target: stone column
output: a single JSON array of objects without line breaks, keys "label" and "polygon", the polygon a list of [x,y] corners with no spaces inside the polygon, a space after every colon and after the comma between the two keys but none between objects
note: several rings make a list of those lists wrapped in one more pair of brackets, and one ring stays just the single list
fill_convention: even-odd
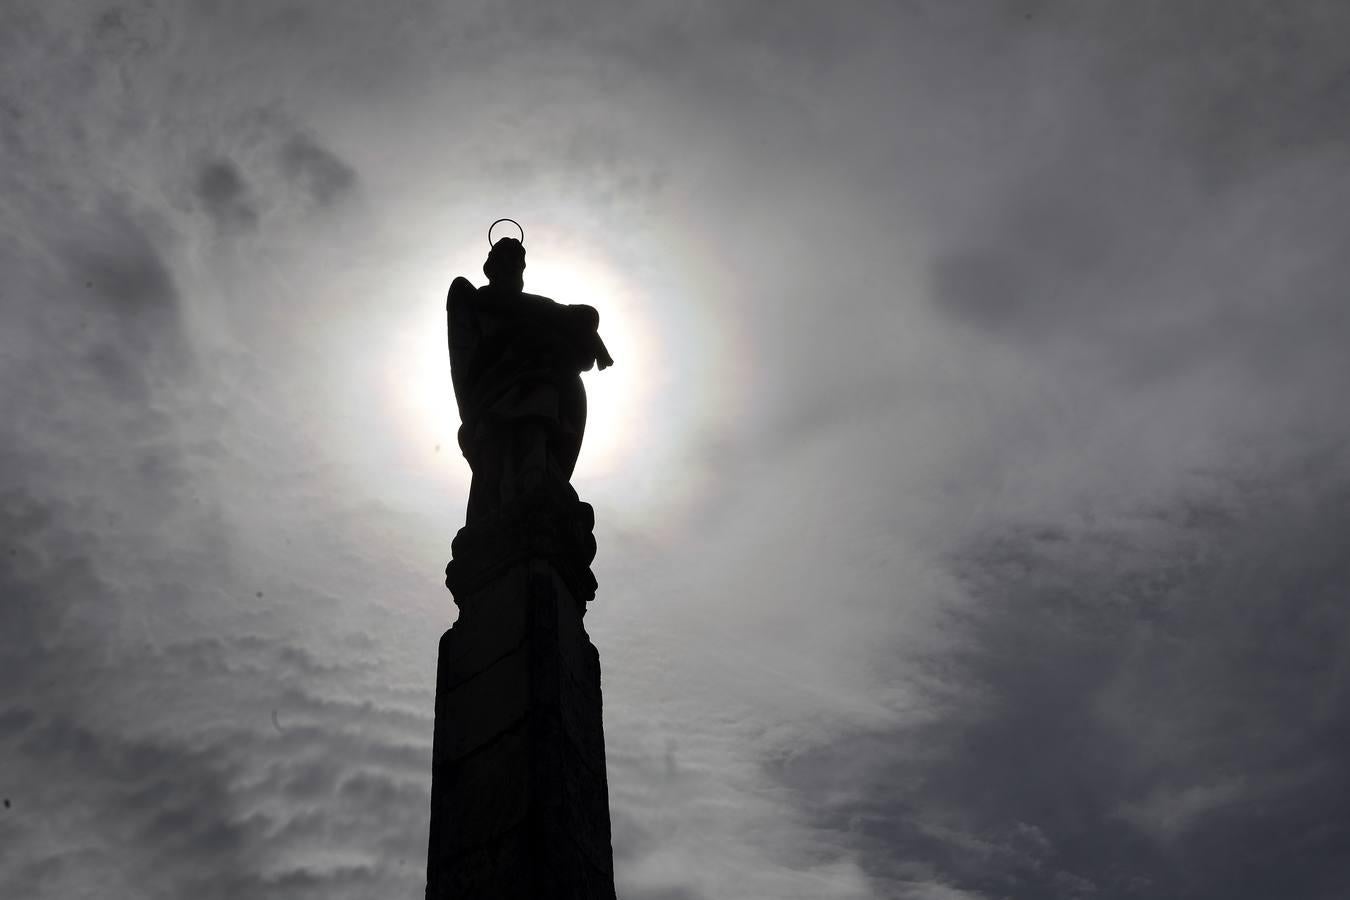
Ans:
[{"label": "stone column", "polygon": [[492,520],[460,529],[446,577],[461,615],[439,642],[427,887],[427,900],[612,900],[615,896],[602,721],[599,657],[581,621],[596,586],[589,567],[595,552],[592,511],[568,487],[556,486],[518,504]]}]

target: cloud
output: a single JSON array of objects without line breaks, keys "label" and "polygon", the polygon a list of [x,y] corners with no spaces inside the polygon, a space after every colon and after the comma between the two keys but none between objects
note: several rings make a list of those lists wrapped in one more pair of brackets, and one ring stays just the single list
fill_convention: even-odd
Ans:
[{"label": "cloud", "polygon": [[217,226],[224,230],[249,230],[257,226],[258,212],[249,198],[249,191],[237,167],[228,160],[217,159],[204,164],[198,172],[196,183],[196,194]]},{"label": "cloud", "polygon": [[327,206],[349,193],[356,184],[356,173],[351,167],[332,152],[318,143],[310,136],[298,134],[286,141],[280,152],[282,170],[287,177],[301,185],[319,206]]},{"label": "cloud", "polygon": [[[6,440],[0,458],[0,619],[0,677],[11,689],[0,703],[0,754],[8,761],[1,793],[12,802],[0,820],[0,893],[16,896],[64,896],[85,891],[92,876],[109,897],[368,895],[370,883],[419,887],[426,832],[430,720],[398,713],[387,688],[375,694],[364,682],[370,666],[333,656],[288,630],[289,613],[310,596],[302,591],[257,592],[257,575],[241,568],[237,535],[213,480],[223,447],[212,438],[225,412],[189,331],[178,222],[138,209],[127,197],[92,196],[82,216],[35,219],[26,253],[8,242],[0,247],[13,288],[15,333],[5,342],[5,364],[23,377],[6,379]],[[279,708],[287,726],[281,735],[271,725],[270,710]],[[308,689],[315,682],[331,693],[322,698]]]},{"label": "cloud", "polygon": [[[1217,481],[1181,503],[1091,525],[1035,523],[985,533],[954,561],[974,603],[952,613],[949,628],[959,650],[932,658],[945,690],[927,722],[807,752],[780,772],[829,822],[857,833],[866,871],[882,885],[905,881],[904,860],[925,860],[943,884],[992,896],[1037,898],[1171,896],[1259,898],[1284,890],[1293,896],[1328,896],[1347,873],[1330,848],[1345,810],[1339,736],[1350,716],[1344,657],[1347,613],[1338,599],[1350,573],[1332,535],[1343,533],[1350,489],[1343,463],[1327,457],[1306,459],[1303,467]],[[1240,878],[1230,864],[1235,855],[1245,860]]]},{"label": "cloud", "polygon": [[[93,537],[75,511],[14,489],[5,497],[0,582],[7,599],[5,632],[0,637],[0,674],[14,690],[0,706],[0,750],[9,762],[2,791],[12,803],[0,825],[7,839],[0,851],[0,888],[16,896],[60,896],[80,889],[91,871],[104,872],[103,889],[117,896],[292,896],[302,888],[331,896],[362,896],[372,881],[415,889],[420,882],[430,761],[429,717],[402,717],[387,705],[319,697],[303,688],[311,680],[331,690],[354,675],[353,669],[288,668],[288,660],[307,659],[307,652],[272,633],[265,639],[216,631],[191,640],[155,641],[149,623],[139,634],[135,621],[145,615],[172,616],[173,604],[192,603],[203,582],[230,580],[223,558],[196,561],[196,581],[176,584],[170,598],[144,593],[117,571],[117,537]],[[288,724],[280,734],[271,727],[266,709],[281,708]],[[71,555],[72,535],[83,527],[87,556]],[[227,554],[227,544],[215,540],[215,554]]]},{"label": "cloud", "polygon": [[[156,882],[150,870],[172,879],[173,848],[187,847],[217,859],[217,866],[228,867],[240,835],[221,814],[225,783],[213,755],[176,741],[133,736],[102,718],[126,698],[128,665],[109,662],[107,656],[118,652],[114,640],[134,605],[105,573],[115,565],[116,540],[90,540],[93,525],[78,499],[41,498],[30,488],[6,488],[2,532],[8,552],[0,561],[0,581],[7,599],[4,634],[0,638],[0,671],[14,690],[0,707],[0,737],[9,766],[6,794],[14,802],[7,820],[9,865],[3,866],[6,893],[40,897],[80,889],[90,868],[113,869],[106,886],[114,891]],[[41,471],[30,464],[22,469],[31,484]],[[88,557],[68,549],[82,536]],[[16,473],[13,454],[5,471]],[[142,854],[141,847],[156,847],[152,854]]]},{"label": "cloud", "polygon": [[1242,779],[1229,778],[1214,783],[1189,785],[1179,789],[1156,788],[1140,800],[1123,803],[1120,815],[1140,829],[1163,841],[1175,840],[1202,821],[1208,814],[1222,812],[1225,807],[1253,798],[1247,795]]},{"label": "cloud", "polygon": [[[1350,332],[1343,306],[1330,298],[1347,274],[1334,236],[1344,230],[1343,161],[1330,148],[1348,134],[1343,120],[1319,113],[1344,87],[1338,53],[1321,29],[1345,24],[1345,10],[1316,3],[1257,16],[1223,15],[1221,7],[1201,4],[1167,13],[1167,27],[1153,27],[1148,17],[1046,4],[1036,13],[1036,27],[1006,49],[1017,61],[999,84],[985,82],[1000,66],[973,76],[970,94],[994,93],[1021,117],[970,124],[991,139],[998,130],[1009,151],[989,158],[979,183],[980,199],[943,229],[927,269],[933,309],[1025,352],[1040,354],[1042,364],[1113,370],[1133,382],[1172,380],[1220,364],[1242,378],[1299,382],[1315,397],[1328,372],[1270,371],[1294,356],[1328,366]],[[1308,43],[1296,62],[1271,49],[1297,33]],[[1077,51],[1051,52],[1067,40]]]},{"label": "cloud", "polygon": [[198,169],[193,193],[218,229],[226,233],[247,233],[257,229],[265,214],[275,217],[289,208],[328,208],[350,194],[357,184],[357,175],[352,167],[309,135],[295,130],[285,117],[264,111],[244,118],[243,131],[255,133],[253,139],[271,147],[274,156],[271,167],[255,164],[249,179],[231,160],[219,158],[208,161]]},{"label": "cloud", "polygon": [[[13,801],[7,825],[14,840],[6,845],[15,866],[5,866],[5,888],[17,896],[58,895],[78,886],[89,868],[110,871],[104,889],[136,896],[173,897],[188,891],[207,897],[288,895],[283,888],[301,883],[337,896],[361,896],[372,880],[418,887],[425,838],[424,779],[401,779],[386,770],[355,771],[343,761],[357,748],[325,728],[275,742],[235,728],[206,739],[135,738],[104,729],[85,729],[54,716],[30,712],[28,728],[9,726],[1,738],[23,784],[8,789]],[[418,754],[416,763],[430,763],[426,754]]]}]

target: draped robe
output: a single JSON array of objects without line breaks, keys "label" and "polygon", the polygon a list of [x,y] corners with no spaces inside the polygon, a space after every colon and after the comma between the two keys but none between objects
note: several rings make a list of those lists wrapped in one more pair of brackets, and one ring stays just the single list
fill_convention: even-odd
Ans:
[{"label": "draped robe", "polygon": [[613,363],[597,332],[598,314],[592,306],[560,304],[546,297],[488,285],[479,289],[463,278],[454,279],[447,300],[447,325],[452,381],[460,416],[459,445],[473,472],[468,520],[491,513],[551,477],[569,481],[579,454],[586,418],[586,397],[580,374],[599,362],[601,369]]}]

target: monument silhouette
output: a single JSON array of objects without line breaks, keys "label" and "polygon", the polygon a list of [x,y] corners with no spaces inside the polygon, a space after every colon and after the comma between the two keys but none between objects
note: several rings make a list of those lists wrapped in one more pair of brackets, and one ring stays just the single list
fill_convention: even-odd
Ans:
[{"label": "monument silhouette", "polygon": [[589,306],[561,304],[523,291],[524,237],[490,240],[483,288],[456,277],[447,297],[448,343],[453,386],[461,421],[457,440],[472,472],[465,524],[454,539],[445,581],[461,613],[439,642],[426,898],[430,900],[612,900],[615,896],[602,719],[599,656],[582,623],[587,603],[595,596],[593,510],[569,485],[585,431],[586,403],[580,372],[613,364],[598,331],[598,312]]}]

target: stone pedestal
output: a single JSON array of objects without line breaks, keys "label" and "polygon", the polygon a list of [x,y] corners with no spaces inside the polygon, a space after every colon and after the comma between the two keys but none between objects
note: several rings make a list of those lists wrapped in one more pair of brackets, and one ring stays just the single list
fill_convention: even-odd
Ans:
[{"label": "stone pedestal", "polygon": [[571,495],[540,499],[494,521],[464,528],[457,537],[446,580],[460,608],[460,618],[439,642],[427,891],[428,900],[609,900],[615,898],[602,721],[599,657],[581,622],[595,585],[588,566],[594,554],[590,508]]}]

